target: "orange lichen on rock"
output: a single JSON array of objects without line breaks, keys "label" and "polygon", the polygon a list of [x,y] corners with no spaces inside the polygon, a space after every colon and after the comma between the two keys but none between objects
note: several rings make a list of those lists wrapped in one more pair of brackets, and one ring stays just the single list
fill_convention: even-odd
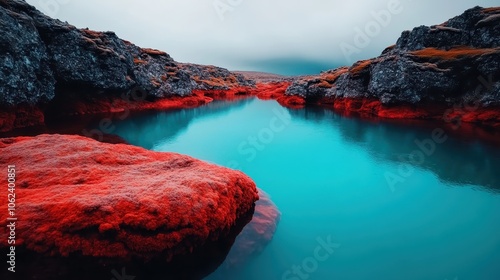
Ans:
[{"label": "orange lichen on rock", "polygon": [[167,55],[167,53],[166,52],[155,49],[147,48],[142,48],[141,51],[147,54],[152,55]]},{"label": "orange lichen on rock", "polygon": [[[124,144],[105,144],[84,137],[63,135],[42,135],[35,137],[0,138],[0,165],[14,164],[20,167],[18,171],[16,193],[23,201],[16,207],[16,215],[21,222],[16,225],[16,245],[30,251],[53,256],[77,255],[128,260],[132,259],[145,261],[155,258],[169,260],[177,255],[188,253],[207,242],[224,238],[241,217],[252,211],[258,196],[256,187],[252,180],[241,172],[210,164],[180,154],[155,152]],[[0,214],[0,226],[6,227],[8,212],[3,210]],[[7,247],[6,242],[1,242],[0,247]]]},{"label": "orange lichen on rock", "polygon": [[[232,74],[224,77],[220,77],[212,76],[209,78],[202,78],[198,76],[193,76],[193,80],[198,84],[209,88],[227,88],[240,87],[238,80],[235,75]],[[216,71],[214,70],[209,70],[209,72],[212,71]]]},{"label": "orange lichen on rock", "polygon": [[244,87],[238,86],[240,87],[232,87],[228,89],[201,90],[194,90],[192,95],[208,98],[212,98],[216,100],[233,100],[242,98],[246,98],[252,94],[252,89],[248,87]]},{"label": "orange lichen on rock", "polygon": [[476,48],[472,48],[467,46],[459,46],[454,48],[447,50],[432,48],[427,48],[420,50],[410,52],[410,54],[418,57],[427,59],[448,60],[453,60],[458,59],[464,57],[471,57],[485,55],[489,54],[500,53],[500,48],[484,48],[480,49]]},{"label": "orange lichen on rock", "polygon": [[134,64],[139,65],[147,64],[147,62],[143,60],[136,58],[133,59]]},{"label": "orange lichen on rock", "polygon": [[368,68],[373,62],[373,60],[361,60],[363,61],[359,61],[352,66],[349,70],[349,72],[353,75],[357,75]]},{"label": "orange lichen on rock", "polygon": [[103,34],[104,33],[100,32],[88,29],[89,28],[84,28],[86,29],[82,29],[80,30],[86,34],[84,35],[90,36],[92,38],[98,38],[102,36]]},{"label": "orange lichen on rock", "polygon": [[318,87],[323,88],[329,88],[333,87],[333,85],[327,81],[326,80],[322,80],[321,82],[317,84]]},{"label": "orange lichen on rock", "polygon": [[484,8],[482,11],[482,12],[487,13],[500,13],[500,7],[492,7],[490,8]]},{"label": "orange lichen on rock", "polygon": [[326,72],[321,74],[320,77],[322,79],[326,81],[331,84],[333,84],[340,76],[341,75],[347,72],[348,72],[349,68],[347,67],[341,67],[332,72]]}]

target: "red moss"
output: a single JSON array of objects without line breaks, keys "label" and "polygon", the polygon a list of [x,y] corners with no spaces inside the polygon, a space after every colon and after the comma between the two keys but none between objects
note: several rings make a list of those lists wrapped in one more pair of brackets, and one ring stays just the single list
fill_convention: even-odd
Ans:
[{"label": "red moss", "polygon": [[458,59],[464,57],[471,57],[484,55],[489,54],[500,53],[500,48],[484,48],[480,49],[476,48],[472,48],[467,46],[459,46],[449,50],[445,50],[433,48],[427,48],[420,50],[410,52],[410,54],[418,57],[428,59],[449,60],[453,60]]},{"label": "red moss", "polygon": [[[14,164],[18,165],[16,193],[20,200],[16,212],[19,222],[16,226],[16,245],[38,253],[56,256],[67,256],[71,254],[80,254],[87,256],[116,258],[126,260],[133,258],[145,260],[160,256],[167,260],[175,255],[187,253],[208,241],[213,241],[223,237],[238,220],[253,208],[253,204],[259,197],[254,183],[243,173],[210,164],[179,154],[154,152],[124,144],[105,144],[79,136],[42,135],[36,137],[0,138],[0,161],[1,165]],[[0,214],[0,225],[5,229],[8,212],[3,210]],[[0,248],[7,247],[6,238],[1,239]],[[5,176],[1,184],[7,184]]]},{"label": "red moss", "polygon": [[268,100],[273,99],[283,106],[294,109],[300,109],[305,107],[306,103],[305,99],[299,96],[289,95],[285,95],[286,90],[290,86],[290,82],[273,82],[271,83],[262,83],[257,85],[252,94],[263,100]]},{"label": "red moss", "polygon": [[304,108],[306,104],[306,100],[302,97],[293,95],[291,96],[285,95],[283,96],[278,98],[277,101],[280,104],[285,107],[293,109],[300,109]]},{"label": "red moss", "polygon": [[34,106],[26,105],[19,105],[14,107],[0,109],[0,132],[10,131],[17,128],[21,128],[33,126],[44,125],[45,117],[43,111],[39,108]]},{"label": "red moss", "polygon": [[462,109],[450,109],[446,107],[432,104],[420,104],[416,105],[406,104],[401,104],[388,106],[383,104],[378,100],[373,98],[343,98],[339,99],[325,99],[320,101],[323,105],[332,106],[337,111],[346,115],[356,115],[366,117],[378,117],[392,119],[431,119],[443,121],[458,120],[465,123],[476,123],[493,127],[500,127],[500,110],[497,108],[479,108],[468,110]]},{"label": "red moss", "polygon": [[274,82],[270,83],[263,83],[257,84],[255,89],[253,90],[253,94],[257,96],[260,99],[265,100],[276,99],[280,97],[284,96],[287,89],[290,85],[292,83],[288,82]]}]

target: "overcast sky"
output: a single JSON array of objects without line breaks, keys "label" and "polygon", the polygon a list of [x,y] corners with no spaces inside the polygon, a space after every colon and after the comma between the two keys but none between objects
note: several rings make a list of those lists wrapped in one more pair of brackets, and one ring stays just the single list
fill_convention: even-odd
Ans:
[{"label": "overcast sky", "polygon": [[384,48],[395,43],[402,31],[421,25],[439,24],[477,5],[485,7],[498,6],[498,0],[455,1],[449,0],[352,0],[348,1],[330,0],[174,0],[88,0],[84,1],[70,0],[28,0],[28,2],[47,14],[81,28],[87,27],[99,31],[115,31],[117,35],[142,47],[156,48],[166,51],[177,61],[217,65],[233,70],[253,70],[294,74],[313,73],[343,65],[349,65],[359,59],[365,59],[379,55]]}]

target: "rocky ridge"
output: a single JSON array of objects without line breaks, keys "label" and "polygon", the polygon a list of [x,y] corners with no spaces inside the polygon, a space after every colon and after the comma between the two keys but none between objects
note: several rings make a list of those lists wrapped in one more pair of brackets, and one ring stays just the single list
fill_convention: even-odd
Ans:
[{"label": "rocky ridge", "polygon": [[[112,32],[98,32],[86,29],[79,29],[69,24],[46,16],[22,0],[7,0],[0,2],[0,19],[2,26],[0,33],[0,80],[3,84],[0,88],[0,132],[20,127],[43,124],[47,115],[63,116],[76,113],[81,114],[122,109],[126,106],[136,110],[144,109],[136,105],[119,103],[118,100],[133,100],[127,103],[150,103],[168,97],[181,97],[192,96],[193,91],[228,90],[233,88],[254,86],[254,82],[220,67],[178,63],[163,51],[142,48],[119,38]],[[148,104],[146,108],[161,108],[182,107],[182,104],[166,104],[154,105]],[[203,104],[211,100],[200,96],[190,103]]]},{"label": "rocky ridge", "polygon": [[306,103],[332,104],[336,110],[393,118],[439,118],[447,120],[456,120],[486,124],[499,125],[500,119],[500,64],[500,8],[487,8],[475,7],[440,25],[418,27],[410,31],[404,31],[395,45],[387,48],[379,57],[355,63],[350,67],[344,67],[324,72],[319,75],[296,79],[286,90],[286,94],[302,97]]},{"label": "rocky ridge", "polygon": [[0,3],[0,16],[6,27],[0,31],[0,71],[0,79],[7,82],[0,90],[0,131],[8,131],[17,128],[44,124],[46,119],[58,119],[64,116],[116,112],[127,110],[159,110],[199,106],[218,98],[226,99],[241,96],[255,95],[265,99],[277,99],[281,105],[299,109],[308,104],[322,104],[344,113],[390,118],[406,118],[437,119],[455,122],[475,122],[483,125],[498,126],[500,118],[500,75],[498,71],[500,64],[500,8],[487,8],[475,7],[440,25],[422,26],[403,32],[396,44],[387,48],[379,57],[358,62],[351,66],[326,71],[318,75],[298,77],[284,77],[245,72],[231,72],[220,67],[178,63],[166,53],[158,50],[141,48],[119,38],[112,32],[98,32],[78,28],[48,17],[21,0],[7,0]]}]

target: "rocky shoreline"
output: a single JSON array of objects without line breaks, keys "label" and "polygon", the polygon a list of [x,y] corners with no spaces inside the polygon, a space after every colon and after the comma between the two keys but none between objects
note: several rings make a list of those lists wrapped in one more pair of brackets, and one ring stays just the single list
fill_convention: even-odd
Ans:
[{"label": "rocky shoreline", "polygon": [[0,4],[0,16],[7,26],[0,32],[2,57],[0,77],[5,82],[0,100],[0,132],[25,127],[43,125],[46,121],[72,115],[189,108],[203,105],[215,99],[227,99],[249,96],[276,99],[282,105],[293,108],[300,108],[307,104],[325,105],[339,112],[386,118],[431,119],[452,122],[468,122],[495,127],[499,127],[500,91],[500,37],[499,22],[500,8],[487,8],[475,7],[440,25],[418,27],[411,31],[404,31],[396,44],[387,48],[379,57],[357,62],[352,66],[329,70],[315,76],[290,77],[254,72],[231,72],[220,67],[178,63],[163,51],[142,48],[119,38],[112,32],[99,32],[77,28],[44,15],[22,0],[8,0]]},{"label": "rocky shoreline", "polygon": [[359,62],[350,67],[344,67],[324,72],[319,75],[296,79],[287,90],[285,94],[300,96],[308,103],[328,105],[341,112],[349,112],[386,118],[443,120],[447,122],[470,122],[485,126],[500,127],[500,44],[500,8],[485,8],[475,7],[440,25],[418,27],[410,31],[405,31],[395,45],[388,47],[379,57]]},{"label": "rocky shoreline", "polygon": [[[262,193],[260,201],[258,191],[252,180],[241,172],[209,164],[180,154],[155,152],[124,144],[105,144],[81,136],[59,135],[42,135],[35,137],[0,138],[0,164],[6,166],[13,163],[17,166],[16,195],[20,198],[16,211],[16,249],[26,272],[32,271],[25,268],[33,266],[26,258],[40,259],[45,257],[53,269],[67,262],[72,266],[80,260],[96,271],[112,264],[129,265],[141,272],[141,264],[148,266],[155,263],[177,275],[185,275],[181,279],[199,279],[203,273],[205,277],[224,261],[237,236],[244,227],[248,240],[239,242],[236,247],[263,246],[272,238],[279,216],[276,206]],[[49,273],[45,279],[65,279],[69,276],[80,279],[78,275],[65,274],[59,278]],[[0,214],[2,228],[7,226],[9,212]],[[245,257],[241,252],[232,258],[232,262],[242,262]],[[8,247],[3,240],[0,246],[2,252]],[[41,277],[42,270],[38,270],[36,277]],[[183,263],[184,268],[173,265]],[[254,215],[260,218],[251,220]]]},{"label": "rocky shoreline", "polygon": [[[254,96],[264,100],[272,99],[289,108],[298,109],[313,105],[324,106],[346,115],[396,119],[431,119],[457,126],[467,122],[469,127],[487,127],[498,135],[500,121],[500,8],[473,8],[441,25],[418,27],[411,31],[405,31],[395,45],[386,49],[379,57],[311,76],[287,77],[262,73],[232,72],[219,67],[179,63],[163,51],[142,48],[119,38],[112,32],[99,32],[79,28],[46,16],[22,0],[0,0],[0,17],[3,27],[0,31],[0,132],[11,132],[17,129],[41,126],[62,119],[108,113],[120,118],[137,111],[194,108],[218,99],[227,100]],[[255,184],[244,174],[176,154],[150,152],[140,148],[122,144],[112,145],[73,135],[41,135],[34,137],[0,138],[0,164],[13,163],[33,167],[24,171],[18,184],[19,192],[23,200],[20,215],[31,222],[18,228],[20,246],[36,259],[41,255],[53,257],[56,266],[65,258],[93,263],[98,271],[111,263],[129,263],[133,267],[131,260],[153,264],[175,261],[209,266],[198,270],[208,273],[224,259],[236,236],[251,219],[259,198]],[[271,240],[279,215],[276,207],[269,202],[256,213],[265,229],[262,240]],[[208,262],[218,241],[227,245],[220,256]],[[254,247],[255,234],[251,232],[247,246]],[[183,278],[190,271],[177,271]],[[67,166],[76,161],[78,166]],[[46,197],[57,197],[54,202]],[[114,138],[108,142],[121,142]]]}]

